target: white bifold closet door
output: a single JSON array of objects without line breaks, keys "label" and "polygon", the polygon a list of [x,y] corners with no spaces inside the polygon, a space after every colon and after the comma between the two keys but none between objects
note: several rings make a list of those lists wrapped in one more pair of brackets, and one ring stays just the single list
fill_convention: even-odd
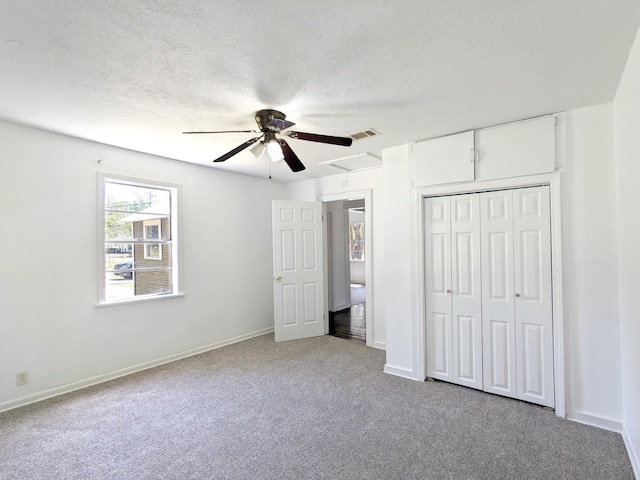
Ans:
[{"label": "white bifold closet door", "polygon": [[552,311],[551,290],[551,255],[550,230],[549,190],[547,186],[481,193],[482,267],[482,285],[484,390],[551,407],[554,406]]},{"label": "white bifold closet door", "polygon": [[425,199],[426,324],[427,376],[547,406],[554,407],[552,306],[551,299],[551,259],[549,190],[547,186]]},{"label": "white bifold closet door", "polygon": [[449,197],[426,198],[426,227],[425,258],[428,264],[426,284],[428,309],[426,326],[427,348],[427,376],[479,389],[483,389],[482,374],[482,343],[480,251],[480,226],[479,197],[474,194]]}]

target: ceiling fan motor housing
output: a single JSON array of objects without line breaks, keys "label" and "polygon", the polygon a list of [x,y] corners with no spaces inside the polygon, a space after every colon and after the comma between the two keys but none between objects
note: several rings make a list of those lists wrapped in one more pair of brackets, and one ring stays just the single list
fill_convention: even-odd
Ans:
[{"label": "ceiling fan motor housing", "polygon": [[285,114],[279,111],[270,109],[256,111],[255,118],[260,130],[264,132],[267,131],[274,131],[273,126],[269,126],[269,122],[274,119],[283,120],[287,117]]}]

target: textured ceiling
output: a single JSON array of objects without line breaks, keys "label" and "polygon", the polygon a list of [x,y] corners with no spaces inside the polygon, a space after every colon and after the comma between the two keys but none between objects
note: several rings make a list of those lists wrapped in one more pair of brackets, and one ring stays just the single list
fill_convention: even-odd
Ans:
[{"label": "textured ceiling", "polygon": [[300,131],[345,136],[373,127],[382,135],[357,141],[349,148],[289,139],[289,143],[308,169],[292,174],[283,162],[273,165],[273,179],[286,182],[337,173],[335,168],[317,163],[367,152],[380,156],[380,149],[440,135],[605,102],[612,100],[640,21],[640,3],[636,0],[423,0],[409,1],[345,0],[299,1],[104,0],[97,2],[82,0],[1,0],[0,5],[0,119],[163,156],[262,177],[268,176],[269,161],[256,159],[248,150],[215,167],[210,161],[250,138],[253,134],[181,135],[184,130],[254,129],[253,112],[264,107],[282,110]]}]

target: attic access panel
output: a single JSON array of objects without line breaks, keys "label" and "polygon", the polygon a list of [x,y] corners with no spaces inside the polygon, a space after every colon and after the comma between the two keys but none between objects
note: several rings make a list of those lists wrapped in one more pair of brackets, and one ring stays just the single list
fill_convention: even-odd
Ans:
[{"label": "attic access panel", "polygon": [[319,162],[319,165],[326,165],[342,171],[343,172],[351,172],[370,169],[380,167],[382,166],[382,159],[379,157],[370,153],[362,153],[364,154],[355,155],[327,161]]}]

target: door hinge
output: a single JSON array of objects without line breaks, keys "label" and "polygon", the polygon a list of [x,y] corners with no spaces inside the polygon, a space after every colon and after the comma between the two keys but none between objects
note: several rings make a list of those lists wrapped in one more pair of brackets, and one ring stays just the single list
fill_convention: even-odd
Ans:
[{"label": "door hinge", "polygon": [[322,223],[324,220],[324,216],[325,215],[321,214],[321,219]]}]

